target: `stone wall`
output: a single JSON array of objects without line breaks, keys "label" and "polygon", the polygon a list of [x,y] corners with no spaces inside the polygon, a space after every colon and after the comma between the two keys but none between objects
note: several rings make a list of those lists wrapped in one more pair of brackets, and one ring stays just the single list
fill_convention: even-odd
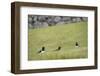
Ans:
[{"label": "stone wall", "polygon": [[28,27],[31,28],[38,28],[51,26],[63,24],[73,23],[82,21],[86,21],[89,19],[86,17],[75,17],[61,16],[52,16],[38,15],[28,15]]}]

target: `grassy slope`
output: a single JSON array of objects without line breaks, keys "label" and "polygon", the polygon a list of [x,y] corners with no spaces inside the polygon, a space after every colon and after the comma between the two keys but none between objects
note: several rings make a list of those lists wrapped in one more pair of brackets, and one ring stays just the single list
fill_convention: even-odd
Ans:
[{"label": "grassy slope", "polygon": [[[29,51],[28,54],[28,59],[31,60],[36,60],[51,59],[64,59],[79,58],[86,58],[87,56],[87,22],[80,22],[76,23],[66,24],[56,26],[46,27],[48,28],[34,29],[29,29],[29,37],[28,44],[29,42],[28,51]],[[46,48],[46,52],[45,52],[41,54],[37,54],[37,52],[42,48],[40,47],[45,46]],[[77,48],[75,47],[75,43],[76,41],[79,42],[80,46],[81,47]],[[57,49],[58,46],[60,46],[63,48],[59,51],[55,51],[53,50]]]}]

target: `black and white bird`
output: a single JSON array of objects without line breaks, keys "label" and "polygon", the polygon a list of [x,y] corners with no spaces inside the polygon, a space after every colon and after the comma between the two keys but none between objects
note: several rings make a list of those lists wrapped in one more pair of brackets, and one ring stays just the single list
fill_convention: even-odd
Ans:
[{"label": "black and white bird", "polygon": [[60,51],[61,50],[61,46],[57,46],[59,47],[54,51]]},{"label": "black and white bird", "polygon": [[79,43],[77,41],[75,44],[75,47],[79,47]]},{"label": "black and white bird", "polygon": [[43,46],[40,51],[37,52],[39,53],[44,53],[45,51],[45,47]]},{"label": "black and white bird", "polygon": [[61,46],[60,47],[59,45],[58,50],[61,50]]}]

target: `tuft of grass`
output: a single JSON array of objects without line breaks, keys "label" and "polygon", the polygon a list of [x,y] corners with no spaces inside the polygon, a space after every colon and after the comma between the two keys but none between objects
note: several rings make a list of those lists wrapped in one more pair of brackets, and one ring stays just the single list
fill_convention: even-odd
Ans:
[{"label": "tuft of grass", "polygon": [[[88,57],[87,38],[87,31],[88,31],[87,29],[88,25],[87,27],[87,22],[79,22],[75,23],[65,24],[53,26],[44,28],[30,29],[29,28],[28,35],[28,60],[46,60],[61,59],[67,59],[86,58]],[[40,47],[45,46],[45,50],[46,49],[44,53],[39,53],[41,54],[36,53],[42,48]],[[76,48],[75,46],[75,42],[78,42],[80,46],[81,47]],[[59,51],[54,51],[59,47],[57,46],[61,46],[61,50]]]}]

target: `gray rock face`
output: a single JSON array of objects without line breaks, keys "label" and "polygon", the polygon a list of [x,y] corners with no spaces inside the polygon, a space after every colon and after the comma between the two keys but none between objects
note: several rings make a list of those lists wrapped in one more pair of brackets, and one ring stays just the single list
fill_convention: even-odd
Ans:
[{"label": "gray rock face", "polygon": [[88,21],[88,18],[86,17],[74,17],[60,16],[52,16],[38,15],[28,15],[28,27],[31,28],[38,28],[52,26],[62,24],[66,24],[76,22],[84,21]]}]

